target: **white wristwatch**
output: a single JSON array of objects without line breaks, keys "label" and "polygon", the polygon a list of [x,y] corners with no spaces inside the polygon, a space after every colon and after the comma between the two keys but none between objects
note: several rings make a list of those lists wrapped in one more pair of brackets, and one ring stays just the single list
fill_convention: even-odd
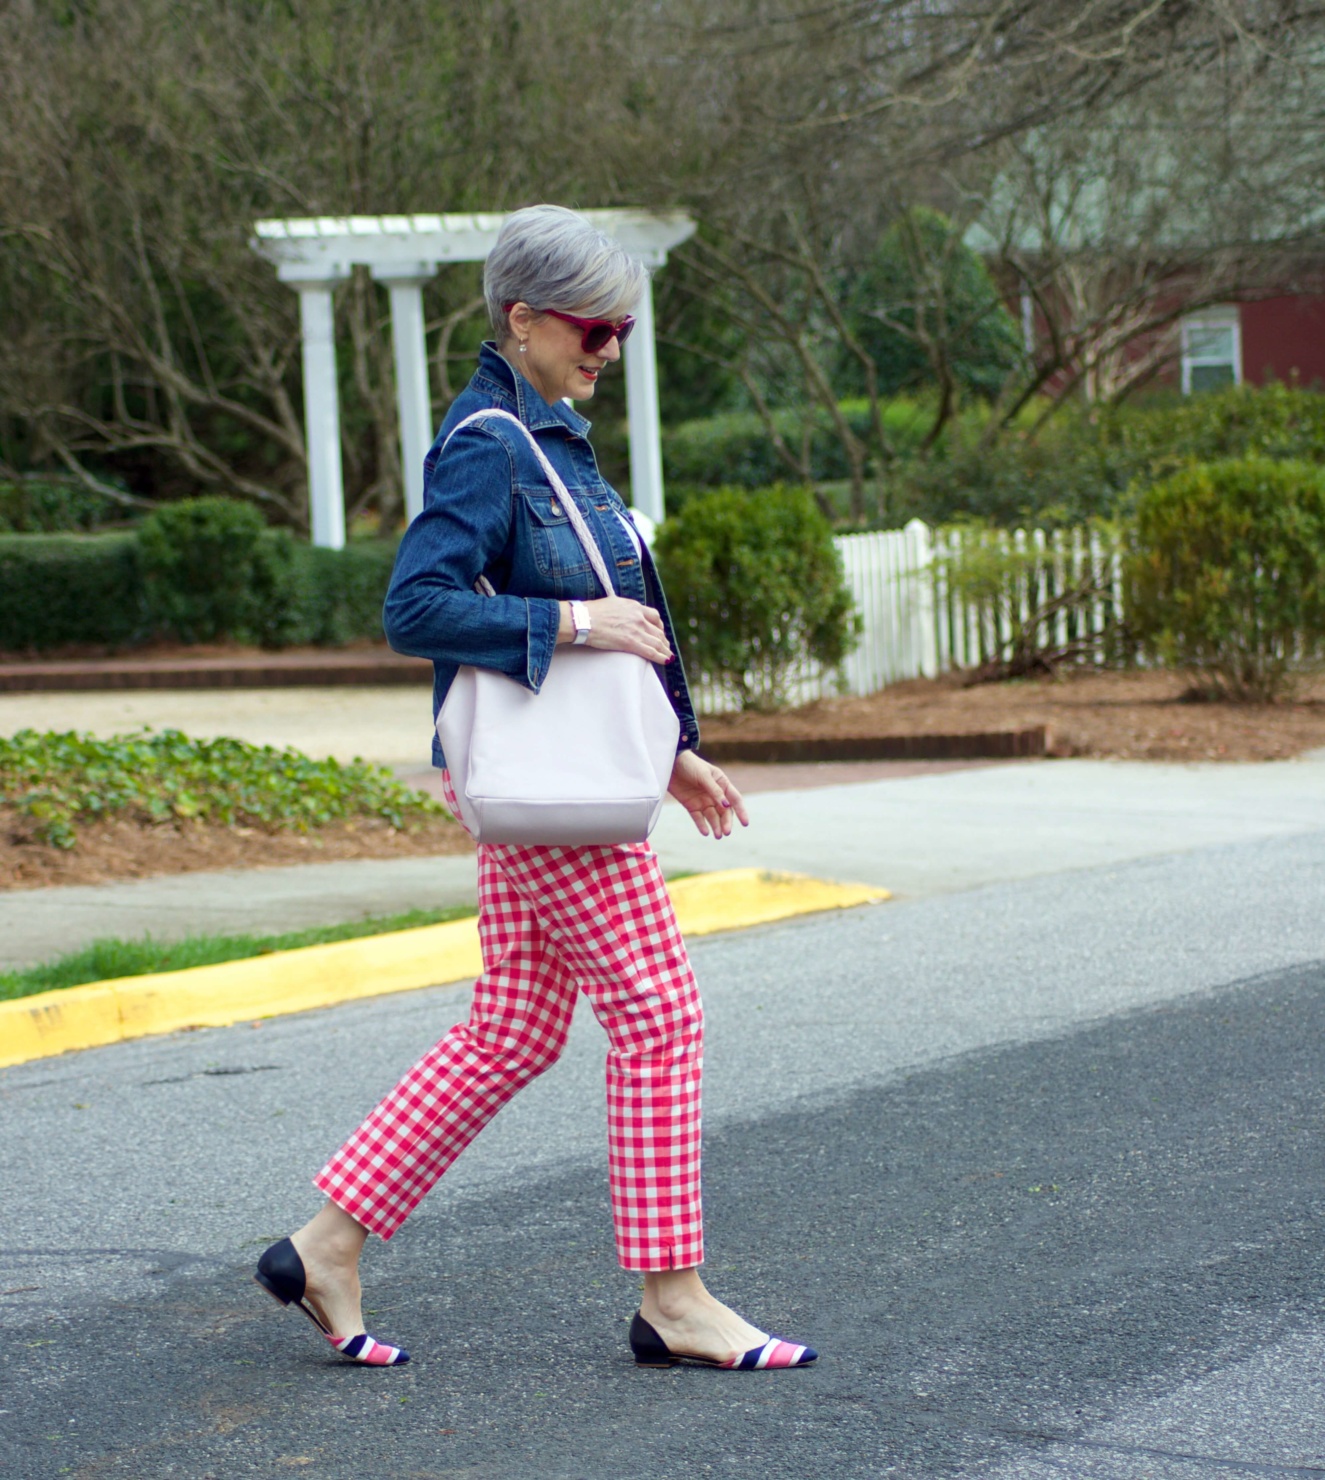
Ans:
[{"label": "white wristwatch", "polygon": [[569,604],[571,617],[575,631],[573,645],[584,645],[587,641],[592,628],[590,616],[586,605],[583,601],[571,600]]}]

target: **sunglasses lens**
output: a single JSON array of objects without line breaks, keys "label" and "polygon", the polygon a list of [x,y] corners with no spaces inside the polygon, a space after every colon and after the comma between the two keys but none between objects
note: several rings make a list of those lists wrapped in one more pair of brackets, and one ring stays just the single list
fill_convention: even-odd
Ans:
[{"label": "sunglasses lens", "polygon": [[616,326],[609,321],[595,321],[583,330],[582,347],[586,353],[599,353],[614,336],[620,346],[624,344],[636,322],[634,316],[627,316]]}]

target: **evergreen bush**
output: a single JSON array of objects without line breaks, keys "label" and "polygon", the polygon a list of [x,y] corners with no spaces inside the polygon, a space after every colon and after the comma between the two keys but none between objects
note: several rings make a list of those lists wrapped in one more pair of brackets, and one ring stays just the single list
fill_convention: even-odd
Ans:
[{"label": "evergreen bush", "polygon": [[269,620],[269,601],[282,584],[280,547],[262,539],[266,528],[261,512],[250,504],[222,496],[208,496],[164,505],[144,519],[138,534],[149,620],[156,631],[186,643],[209,642],[224,638],[256,642]]},{"label": "evergreen bush", "polygon": [[130,509],[108,495],[91,488],[78,479],[65,475],[32,473],[10,478],[0,478],[0,533],[44,533],[87,532],[107,524],[125,520],[129,517]]},{"label": "evergreen bush", "polygon": [[681,654],[694,677],[711,680],[735,691],[743,708],[776,708],[787,702],[789,681],[796,667],[810,659],[830,668],[841,665],[860,630],[829,525],[808,489],[778,484],[762,489],[724,488],[693,495],[680,514],[665,521],[657,538],[657,562],[673,608]]},{"label": "evergreen bush", "polygon": [[[1325,464],[1325,394],[1280,383],[1259,388],[1243,386],[1186,398],[1163,394],[1117,406],[1079,406],[1060,411],[1031,436],[1027,434],[1043,407],[1030,405],[1018,425],[985,446],[989,411],[983,404],[971,404],[949,423],[939,443],[926,453],[919,450],[933,413],[923,398],[900,398],[886,403],[883,419],[897,458],[878,470],[880,521],[898,527],[915,517],[940,525],[969,517],[1006,526],[1030,523],[1054,526],[1128,514],[1136,491],[1193,462],[1260,456]],[[745,412],[680,424],[663,433],[669,503],[675,489],[684,498],[694,488],[736,484],[755,488],[788,475],[759,416]],[[846,462],[826,414],[820,409],[813,418],[810,439],[812,478],[819,490],[847,476]],[[804,418],[797,411],[774,412],[778,428],[792,447],[800,448]],[[841,403],[857,435],[868,433],[868,410],[863,401]]]},{"label": "evergreen bush", "polygon": [[144,639],[147,623],[137,540],[131,532],[95,535],[0,535],[0,651],[11,653],[39,653],[69,645],[95,645],[118,649]]},{"label": "evergreen bush", "polygon": [[[204,510],[201,518],[184,504],[163,508],[144,521],[150,567],[137,532],[90,535],[0,535],[0,652],[46,652],[68,646],[120,649],[163,634],[189,643],[227,637],[272,648],[300,645],[334,646],[382,636],[381,611],[394,560],[395,541],[358,541],[339,551],[308,546],[284,530],[267,530],[251,508],[236,520],[229,509]],[[166,543],[183,530],[178,548]]]},{"label": "evergreen bush", "polygon": [[[663,432],[663,456],[667,479],[684,486],[763,488],[787,479],[788,468],[775,447],[762,417],[753,412],[733,412],[673,426]],[[811,474],[815,482],[829,482],[849,477],[848,462],[827,410],[817,407],[808,423],[800,411],[782,410],[773,413],[774,424],[787,445],[798,453],[808,435]],[[933,413],[921,401],[898,397],[883,408],[884,428],[894,449],[903,456],[913,453],[930,425]],[[872,438],[871,414],[867,400],[842,401],[840,409],[853,432],[864,441]]]},{"label": "evergreen bush", "polygon": [[269,534],[284,546],[279,566],[286,583],[273,599],[273,616],[261,637],[266,646],[299,645],[338,646],[352,641],[383,638],[382,611],[397,549],[395,541],[363,541],[337,551],[294,541],[285,531]]},{"label": "evergreen bush", "polygon": [[1135,544],[1129,563],[1133,622],[1143,646],[1161,662],[1189,669],[1198,676],[1197,695],[1269,702],[1285,694],[1297,672],[1318,662],[1325,649],[1325,469],[1302,461],[1250,457],[1194,465],[1147,488],[1136,503]]}]

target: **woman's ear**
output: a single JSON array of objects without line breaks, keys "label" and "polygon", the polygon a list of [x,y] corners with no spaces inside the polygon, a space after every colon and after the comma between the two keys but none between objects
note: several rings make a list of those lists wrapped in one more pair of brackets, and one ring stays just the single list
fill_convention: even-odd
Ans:
[{"label": "woman's ear", "polygon": [[507,316],[512,336],[521,341],[527,340],[535,318],[534,312],[527,303],[520,301],[511,306]]}]

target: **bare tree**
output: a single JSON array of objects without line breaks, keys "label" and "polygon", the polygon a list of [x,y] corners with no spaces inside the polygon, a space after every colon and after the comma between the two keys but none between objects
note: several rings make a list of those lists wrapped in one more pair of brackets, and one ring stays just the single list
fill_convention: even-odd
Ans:
[{"label": "bare tree", "polygon": [[[249,496],[296,525],[307,517],[295,302],[248,246],[253,220],[266,216],[511,208],[540,198],[587,205],[687,205],[706,222],[688,276],[733,329],[722,346],[697,345],[727,363],[771,421],[779,400],[811,411],[799,438],[777,435],[788,470],[806,469],[813,418],[829,423],[843,448],[858,513],[866,484],[889,459],[875,368],[845,309],[848,281],[887,227],[919,204],[961,215],[1016,165],[1010,151],[1061,127],[1087,133],[1124,100],[1171,81],[1291,64],[1321,22],[1316,0],[767,0],[472,0],[280,0],[99,0],[97,6],[0,8],[0,451],[11,466],[59,463],[117,496],[148,499],[202,486]],[[381,290],[364,277],[337,294],[349,500],[391,522],[400,500],[388,330]],[[473,282],[443,276],[428,297],[438,408],[452,395],[453,339],[471,337]],[[839,414],[831,366],[844,358],[858,366],[873,413],[865,427]],[[910,315],[943,384],[945,347],[962,324]],[[1085,287],[1077,320],[1098,316],[1111,289]],[[1090,374],[1107,381],[1109,341],[1099,333]]]},{"label": "bare tree", "polygon": [[[115,497],[131,499],[202,488],[248,496],[297,525],[307,519],[296,297],[249,248],[253,222],[264,216],[490,209],[548,194],[575,197],[584,181],[572,71],[594,63],[594,29],[602,7],[552,0],[535,15],[509,2],[457,8],[443,0],[388,0],[369,8],[344,0],[289,0],[281,5],[224,0],[107,0],[61,17],[52,6],[0,11],[0,399],[10,463],[59,463]],[[401,504],[389,332],[383,290],[362,274],[337,294],[338,331],[343,345],[345,458],[350,509],[374,504],[388,521]],[[434,318],[446,323],[455,309],[441,285],[429,296]]]},{"label": "bare tree", "polygon": [[[750,395],[774,435],[777,400],[759,367],[777,355],[799,374],[798,400],[835,422],[850,471],[853,510],[859,517],[868,470],[885,468],[891,453],[880,415],[877,372],[844,310],[851,284],[883,231],[913,219],[915,206],[940,206],[963,227],[983,217],[985,247],[1037,301],[1048,331],[1032,362],[1010,376],[994,431],[1046,387],[1114,397],[1153,371],[1173,347],[1163,332],[1184,310],[1271,282],[1272,253],[1265,249],[1265,208],[1273,197],[1280,245],[1304,231],[1324,151],[1318,126],[1286,149],[1286,132],[1320,109],[1321,7],[1296,1],[1180,0],[1088,5],[1048,0],[973,4],[963,0],[882,0],[821,6],[731,2],[692,13],[696,40],[686,50],[688,97],[715,141],[688,188],[708,227],[689,256],[710,303],[744,331],[746,341],[725,363],[763,396]],[[938,396],[932,443],[956,404],[951,352],[973,328],[945,299],[945,258],[963,234],[911,239],[916,297],[898,312],[880,308],[879,320],[922,347]],[[860,362],[872,416],[865,437],[837,413],[829,362]],[[1143,167],[1146,145],[1124,122],[1148,118],[1159,103],[1167,121],[1170,180],[1158,196]],[[1061,235],[1075,208],[1088,206],[1109,230]],[[804,456],[783,437],[773,437],[787,468],[807,472]],[[1263,127],[1289,85],[1302,109],[1281,109],[1278,128]],[[1197,219],[1220,226],[1196,239]],[[1255,131],[1236,137],[1254,114]]]},{"label": "bare tree", "polygon": [[984,204],[981,232],[986,249],[1001,263],[1007,284],[1025,295],[1035,337],[1030,375],[1008,386],[998,424],[1008,425],[1034,396],[1047,397],[1046,416],[1079,390],[1088,401],[1115,401],[1172,361],[1179,348],[1175,325],[1181,315],[1216,303],[1284,292],[1319,253],[1320,191],[1325,182],[1325,127],[1312,65],[1283,56],[1263,56],[1244,73],[1219,72],[1152,85],[1097,116],[1089,132],[1063,127],[1036,131],[1004,149],[1005,164]]}]

